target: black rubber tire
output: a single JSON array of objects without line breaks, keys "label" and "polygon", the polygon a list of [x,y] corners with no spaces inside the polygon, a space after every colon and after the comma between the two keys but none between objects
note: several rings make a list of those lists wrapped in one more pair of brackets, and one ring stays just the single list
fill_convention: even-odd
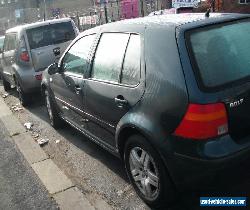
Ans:
[{"label": "black rubber tire", "polygon": [[[133,135],[128,138],[128,139],[125,145],[124,156],[124,160],[126,171],[130,181],[132,184],[135,190],[141,199],[147,204],[151,207],[159,209],[165,208],[171,205],[175,200],[177,196],[177,194],[174,186],[169,176],[166,168],[160,156],[156,150],[148,143],[147,139],[140,135]],[[131,150],[136,147],[140,147],[141,148],[149,154],[154,161],[159,173],[159,191],[158,195],[154,200],[150,200],[145,197],[136,184],[133,178],[130,170],[129,159],[129,155]]]},{"label": "black rubber tire", "polygon": [[31,101],[30,99],[30,95],[24,92],[21,86],[19,81],[17,79],[16,84],[16,88],[18,95],[19,100],[21,105],[25,107],[28,107],[26,106],[30,105]]},{"label": "black rubber tire", "polygon": [[[48,89],[44,89],[43,96],[44,94],[44,99],[46,108],[49,118],[51,126],[55,128],[56,129],[62,128],[64,124],[64,122],[62,118],[60,116],[57,108],[56,105],[53,100]],[[48,107],[48,103],[50,103],[51,111],[51,117],[50,115]]]},{"label": "black rubber tire", "polygon": [[10,91],[11,90],[11,86],[9,82],[3,77],[2,76],[4,90],[6,91]]}]

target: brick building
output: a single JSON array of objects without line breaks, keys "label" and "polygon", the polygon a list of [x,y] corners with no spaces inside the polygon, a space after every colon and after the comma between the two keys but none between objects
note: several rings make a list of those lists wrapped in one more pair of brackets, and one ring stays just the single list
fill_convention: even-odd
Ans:
[{"label": "brick building", "polygon": [[[215,0],[215,5],[214,3],[215,11],[218,12],[225,12],[246,13],[250,13],[250,0]],[[201,7],[206,8],[207,8],[209,4],[212,0],[208,0],[202,4]]]},{"label": "brick building", "polygon": [[[233,12],[246,13],[250,13],[250,0],[224,0],[220,2],[219,3],[219,4],[222,4],[218,6],[222,6],[219,9],[225,12]],[[218,5],[218,1],[217,3]]]}]

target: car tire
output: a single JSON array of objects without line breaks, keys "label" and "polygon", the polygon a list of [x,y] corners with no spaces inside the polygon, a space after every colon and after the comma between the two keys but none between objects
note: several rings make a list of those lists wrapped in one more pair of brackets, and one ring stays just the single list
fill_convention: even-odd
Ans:
[{"label": "car tire", "polygon": [[16,84],[16,88],[18,95],[19,100],[21,105],[25,107],[29,105],[30,103],[30,101],[29,94],[25,93],[22,88],[19,81],[17,79]]},{"label": "car tire", "polygon": [[6,91],[10,91],[11,90],[11,86],[9,82],[3,77],[2,76],[4,90]]},{"label": "car tire", "polygon": [[61,118],[54,102],[53,101],[49,92],[48,89],[45,89],[44,91],[44,95],[45,103],[46,107],[50,122],[51,126],[55,128],[56,129],[61,128],[64,123],[63,122],[62,118]]},{"label": "car tire", "polygon": [[124,156],[124,161],[127,174],[135,190],[141,199],[151,207],[157,208],[161,208],[169,206],[175,201],[176,195],[176,191],[174,186],[169,176],[166,168],[160,156],[156,150],[148,143],[147,139],[140,135],[134,135],[129,137],[125,145]]}]

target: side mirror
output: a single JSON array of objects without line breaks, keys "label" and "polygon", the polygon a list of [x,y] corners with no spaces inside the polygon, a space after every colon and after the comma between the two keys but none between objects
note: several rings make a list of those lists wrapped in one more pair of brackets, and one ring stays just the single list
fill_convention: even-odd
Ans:
[{"label": "side mirror", "polygon": [[48,68],[48,74],[52,75],[60,72],[60,68],[58,67],[58,63],[55,63],[51,64]]}]

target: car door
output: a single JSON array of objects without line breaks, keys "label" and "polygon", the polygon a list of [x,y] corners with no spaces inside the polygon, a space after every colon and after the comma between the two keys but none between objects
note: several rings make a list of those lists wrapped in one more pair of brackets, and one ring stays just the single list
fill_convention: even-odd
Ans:
[{"label": "car door", "polygon": [[116,127],[119,121],[140,99],[144,90],[143,82],[140,82],[141,58],[141,43],[140,36],[135,34],[121,33],[103,33],[101,37],[95,53],[90,76],[85,83],[86,111],[89,120],[87,126],[89,131],[98,138],[113,147],[115,146],[114,138]]},{"label": "car door", "polygon": [[83,76],[85,72],[89,66],[89,62],[88,58],[91,47],[96,35],[89,35],[82,38],[75,42],[65,54],[61,60],[60,67],[60,73],[55,74],[51,76],[50,81],[50,86],[53,92],[58,106],[64,118],[75,125],[84,127],[85,122],[84,119],[84,97],[83,93],[84,87]]},{"label": "car door", "polygon": [[4,43],[4,50],[2,56],[2,64],[4,77],[10,82],[13,84],[13,79],[12,74],[13,76],[13,71],[12,66],[15,61],[15,57],[17,41],[17,34],[15,33],[9,33],[8,35],[7,33]]}]

